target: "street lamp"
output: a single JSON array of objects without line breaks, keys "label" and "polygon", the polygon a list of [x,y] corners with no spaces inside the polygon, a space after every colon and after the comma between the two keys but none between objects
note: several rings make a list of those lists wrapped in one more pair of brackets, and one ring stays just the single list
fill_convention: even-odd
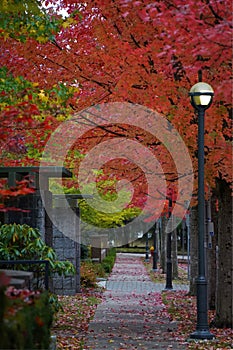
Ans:
[{"label": "street lamp", "polygon": [[204,122],[205,110],[209,108],[213,99],[214,92],[211,86],[203,82],[199,82],[192,87],[189,93],[192,105],[198,113],[198,277],[196,281],[197,291],[197,320],[196,331],[191,334],[189,338],[196,339],[213,339],[214,335],[209,332],[208,317],[207,285],[207,282],[205,268],[205,247],[204,243],[205,235],[205,213],[204,215],[205,207],[204,182]]}]

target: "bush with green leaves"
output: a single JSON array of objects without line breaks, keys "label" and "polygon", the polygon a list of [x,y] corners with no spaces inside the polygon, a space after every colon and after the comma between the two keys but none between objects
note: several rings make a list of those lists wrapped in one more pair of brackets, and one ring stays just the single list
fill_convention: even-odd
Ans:
[{"label": "bush with green leaves", "polygon": [[80,271],[80,280],[82,288],[94,288],[97,286],[96,281],[96,273],[94,264],[90,261],[83,261],[81,262]]},{"label": "bush with green leaves", "polygon": [[107,255],[103,260],[101,263],[102,266],[104,270],[107,274],[111,272],[115,262],[116,256],[116,250],[117,249],[113,248],[109,250]]},{"label": "bush with green leaves", "polygon": [[113,248],[108,251],[108,253],[106,257],[105,257],[101,263],[94,263],[90,260],[83,261],[82,260],[80,273],[81,277],[81,286],[84,288],[94,288],[97,286],[96,282],[96,278],[99,277],[104,277],[111,272],[115,262],[116,256],[116,250],[117,249]]},{"label": "bush with green leaves", "polygon": [[89,258],[90,253],[89,249],[87,245],[81,244],[81,260],[85,260]]},{"label": "bush with green leaves", "polygon": [[[41,235],[38,229],[29,226],[25,224],[22,225],[13,223],[15,224],[5,224],[0,226],[0,260],[48,260],[49,262],[51,272],[66,276],[75,274],[75,267],[71,262],[67,261],[59,261],[54,250],[50,247],[42,240]],[[29,269],[29,266],[19,265],[20,269]],[[41,273],[44,269],[44,265],[40,265]]]}]

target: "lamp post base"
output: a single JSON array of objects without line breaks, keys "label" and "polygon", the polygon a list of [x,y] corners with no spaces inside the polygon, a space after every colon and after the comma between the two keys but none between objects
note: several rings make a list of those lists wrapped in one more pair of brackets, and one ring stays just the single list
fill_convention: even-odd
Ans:
[{"label": "lamp post base", "polygon": [[210,340],[214,338],[214,335],[207,330],[196,330],[196,331],[190,334],[190,338],[193,339],[198,339],[203,340],[205,339]]}]

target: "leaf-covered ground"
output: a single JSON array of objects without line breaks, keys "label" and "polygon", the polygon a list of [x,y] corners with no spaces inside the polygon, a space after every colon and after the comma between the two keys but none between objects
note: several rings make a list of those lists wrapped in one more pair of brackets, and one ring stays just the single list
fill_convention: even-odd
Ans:
[{"label": "leaf-covered ground", "polygon": [[91,290],[82,290],[81,293],[74,296],[59,296],[59,302],[61,303],[63,310],[59,311],[56,316],[54,324],[52,330],[52,334],[57,336],[57,350],[63,349],[66,350],[79,350],[83,349],[83,346],[88,327],[90,321],[93,317],[97,306],[100,301],[101,303],[101,296],[100,292],[95,291]]},{"label": "leaf-covered ground", "polygon": [[[52,331],[52,333],[57,335],[57,350],[63,349],[68,350],[74,349],[81,350],[86,349],[85,344],[89,322],[93,318],[97,306],[101,301],[101,292],[86,289],[75,296],[66,296],[58,297],[63,306],[63,310],[57,314]],[[195,330],[196,322],[196,298],[188,295],[186,291],[177,293],[169,291],[161,293],[161,300],[165,306],[163,313],[170,315],[170,321],[178,321],[178,328],[174,330],[172,336],[178,343],[185,344],[187,350],[216,350],[233,349],[233,329],[223,329],[211,328],[210,331],[215,335],[216,339],[212,341],[197,341],[186,342],[190,334]],[[152,280],[164,282],[166,277],[160,272],[150,272],[151,268],[148,263],[148,271]],[[180,265],[179,278],[179,283],[187,282],[187,272],[184,266]],[[214,312],[209,312],[209,323],[214,319]],[[158,303],[157,298],[154,303]]]},{"label": "leaf-covered ground", "polygon": [[[186,339],[188,339],[190,334],[195,330],[196,322],[196,297],[192,297],[188,295],[184,290],[174,295],[174,292],[163,292],[162,296],[164,304],[166,305],[171,321],[178,321],[178,329],[173,333],[174,338],[178,339],[182,342]],[[229,329],[219,329],[210,327],[210,332],[214,335],[215,339],[211,341],[195,341],[193,340],[187,343],[186,347],[190,350],[214,350],[233,349],[233,330],[228,328]],[[214,313],[212,310],[209,314],[209,324],[214,318]]]},{"label": "leaf-covered ground", "polygon": [[[174,332],[174,338],[178,339],[182,342],[188,339],[190,334],[195,330],[196,322],[196,297],[190,296],[185,291],[180,293],[169,292],[165,292],[162,294],[163,302],[166,306],[171,319],[171,321],[178,321],[178,328],[176,332]],[[188,350],[214,350],[233,349],[233,329],[220,329],[212,327],[211,326],[210,331],[214,336],[216,338],[212,341],[195,341],[193,340],[186,345]],[[146,267],[151,279],[155,282],[165,283],[166,275],[159,268],[157,272],[151,271],[151,264],[144,263]],[[188,283],[187,276],[187,264],[183,263],[179,263],[178,269],[179,271],[179,275],[177,279],[173,280],[173,286],[177,283]],[[209,311],[209,325],[214,319],[215,315],[215,311]]]}]

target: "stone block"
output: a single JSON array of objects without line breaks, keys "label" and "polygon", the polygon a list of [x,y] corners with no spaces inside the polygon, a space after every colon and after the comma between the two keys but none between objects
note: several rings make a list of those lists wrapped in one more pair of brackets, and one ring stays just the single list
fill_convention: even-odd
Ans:
[{"label": "stone block", "polygon": [[67,277],[63,279],[63,286],[64,290],[72,289],[73,288],[72,277]]},{"label": "stone block", "polygon": [[75,242],[69,238],[68,237],[64,237],[64,245],[66,249],[74,249],[75,247]]},{"label": "stone block", "polygon": [[55,288],[54,291],[55,294],[60,295],[66,295],[63,290],[64,289],[59,288]]},{"label": "stone block", "polygon": [[72,296],[76,294],[76,291],[73,289],[69,290],[67,290],[65,294],[62,295],[67,295]]},{"label": "stone block", "polygon": [[55,238],[54,241],[54,247],[55,251],[57,249],[63,248],[66,249],[66,247],[64,243],[64,239],[62,238]]},{"label": "stone block", "polygon": [[63,238],[64,236],[64,234],[58,230],[54,225],[53,227],[53,237],[56,238]]},{"label": "stone block", "polygon": [[64,249],[64,256],[65,260],[73,260],[73,263],[76,259],[76,253],[75,249]]},{"label": "stone block", "polygon": [[53,278],[53,288],[56,289],[63,289],[63,283],[62,279],[64,278],[60,277],[58,278]]},{"label": "stone block", "polygon": [[57,259],[60,260],[64,260],[64,249],[62,248],[56,249],[56,247],[54,247],[55,253],[56,251]]}]

